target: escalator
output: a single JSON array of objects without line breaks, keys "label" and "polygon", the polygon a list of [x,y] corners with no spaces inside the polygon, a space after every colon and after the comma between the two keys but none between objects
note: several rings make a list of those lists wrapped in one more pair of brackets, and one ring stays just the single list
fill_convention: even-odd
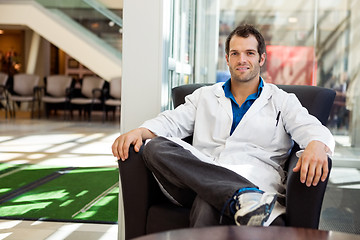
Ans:
[{"label": "escalator", "polygon": [[121,76],[121,40],[122,20],[120,16],[121,13],[119,9],[111,10],[99,1],[93,0],[71,0],[55,1],[39,0],[35,1],[31,0],[0,0],[0,24],[13,25],[25,25],[44,38],[80,62],[89,69],[101,77],[107,80],[116,77]]}]

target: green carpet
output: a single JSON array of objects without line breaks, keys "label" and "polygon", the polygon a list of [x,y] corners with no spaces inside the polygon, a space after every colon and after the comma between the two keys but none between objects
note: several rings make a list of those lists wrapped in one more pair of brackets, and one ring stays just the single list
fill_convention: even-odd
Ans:
[{"label": "green carpet", "polygon": [[[5,166],[0,164],[0,218],[15,219],[35,219],[61,221],[95,222],[112,223],[117,222],[118,208],[118,172],[117,168],[79,168],[61,171],[62,168],[56,168],[31,165],[27,166]],[[13,197],[11,193],[16,192],[18,188],[22,189],[21,193]],[[10,194],[11,198],[1,202],[1,199]]]}]

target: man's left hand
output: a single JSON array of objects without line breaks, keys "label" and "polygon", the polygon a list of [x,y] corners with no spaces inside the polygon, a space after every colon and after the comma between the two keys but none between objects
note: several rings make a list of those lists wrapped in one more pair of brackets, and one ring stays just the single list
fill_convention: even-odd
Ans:
[{"label": "man's left hand", "polygon": [[328,165],[328,158],[327,153],[329,149],[326,145],[319,141],[311,141],[305,149],[298,161],[296,165],[293,169],[294,172],[300,172],[300,181],[310,187],[311,185],[316,186],[321,178],[322,183],[327,177],[329,172]]}]

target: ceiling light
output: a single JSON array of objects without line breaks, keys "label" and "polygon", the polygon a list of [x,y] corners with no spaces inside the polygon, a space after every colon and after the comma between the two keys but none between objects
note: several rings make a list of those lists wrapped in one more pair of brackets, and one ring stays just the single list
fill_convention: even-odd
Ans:
[{"label": "ceiling light", "polygon": [[288,20],[289,23],[297,23],[298,21],[299,20],[295,17],[289,17]]}]

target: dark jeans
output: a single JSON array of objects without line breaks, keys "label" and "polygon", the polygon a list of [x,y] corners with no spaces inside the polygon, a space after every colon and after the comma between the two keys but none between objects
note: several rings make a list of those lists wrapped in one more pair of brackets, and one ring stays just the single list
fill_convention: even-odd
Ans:
[{"label": "dark jeans", "polygon": [[[215,218],[218,223],[224,205],[233,195],[238,189],[246,187],[258,187],[246,179],[232,171],[222,167],[200,161],[192,153],[176,143],[162,137],[157,137],[148,142],[144,148],[143,152],[143,156],[145,163],[151,172],[152,172],[163,187],[177,202],[186,207],[192,208],[191,217],[190,221],[192,226],[208,226]],[[233,223],[233,217],[227,206],[224,212],[225,218],[224,223],[229,224]],[[201,217],[203,214],[210,215],[206,217]]]}]

